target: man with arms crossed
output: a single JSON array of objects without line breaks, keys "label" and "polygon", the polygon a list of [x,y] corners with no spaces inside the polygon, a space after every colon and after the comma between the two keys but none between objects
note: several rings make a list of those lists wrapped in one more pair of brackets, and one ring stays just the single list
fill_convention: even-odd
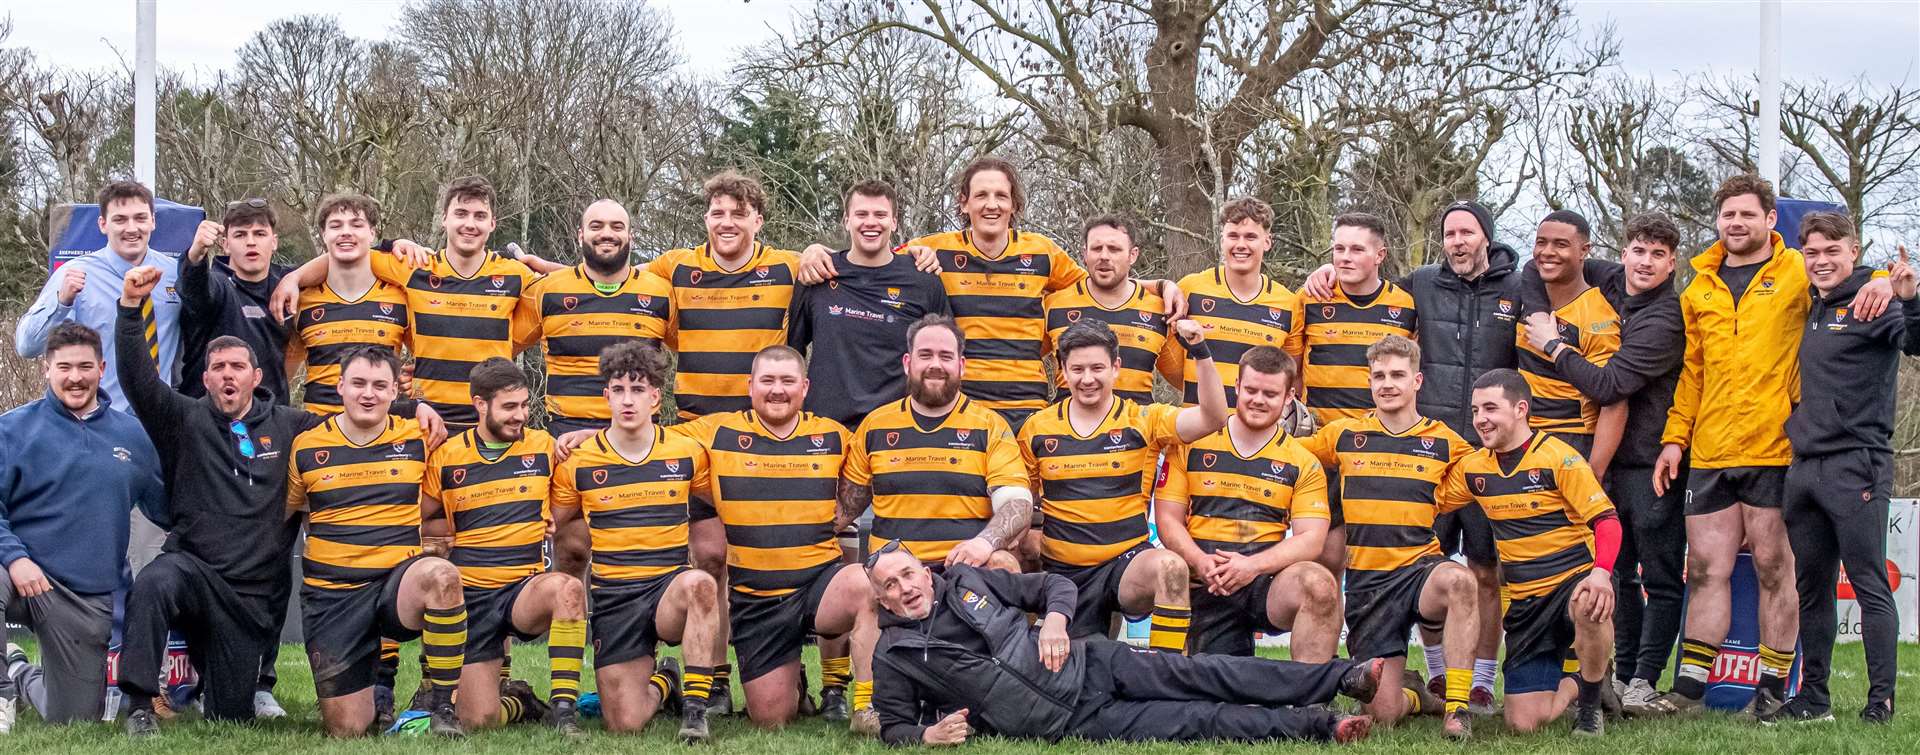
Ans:
[{"label": "man with arms crossed", "polygon": [[1295,371],[1291,358],[1276,347],[1259,346],[1242,355],[1236,408],[1222,430],[1168,451],[1164,482],[1155,495],[1154,516],[1161,543],[1185,561],[1192,576],[1193,629],[1185,650],[1191,653],[1254,655],[1253,632],[1291,632],[1291,658],[1309,663],[1331,659],[1338,646],[1340,626],[1338,581],[1316,561],[1327,528],[1326,477],[1319,459],[1278,427],[1281,409],[1289,403]]},{"label": "man with arms crossed", "polygon": [[[1784,702],[1786,681],[1798,635],[1798,599],[1793,577],[1793,557],[1780,512],[1792,450],[1784,427],[1800,395],[1797,355],[1810,306],[1809,281],[1803,256],[1771,229],[1776,219],[1773,185],[1749,173],[1728,178],[1715,193],[1716,225],[1722,239],[1692,259],[1696,275],[1681,297],[1687,337],[1684,361],[1653,473],[1654,492],[1663,495],[1679,474],[1684,454],[1690,454],[1686,499],[1689,597],[1679,663],[1672,690],[1649,703],[1651,714],[1693,713],[1702,710],[1707,677],[1730,625],[1730,576],[1743,541],[1751,552],[1759,586],[1759,685],[1747,714],[1763,718]],[[1852,307],[1863,322],[1879,316],[1892,296],[1887,282],[1874,280],[1860,287]]]},{"label": "man with arms crossed", "polygon": [[1530,427],[1530,395],[1525,379],[1514,370],[1492,370],[1475,381],[1473,412],[1482,447],[1451,467],[1435,498],[1444,511],[1479,502],[1495,532],[1504,589],[1511,601],[1506,610],[1505,720],[1512,729],[1529,733],[1559,718],[1571,703],[1575,707],[1573,734],[1597,737],[1605,732],[1600,696],[1611,651],[1614,595],[1610,574],[1617,556],[1621,530],[1615,512],[1588,465],[1570,445]]},{"label": "man with arms crossed", "polygon": [[[556,526],[583,515],[588,523],[593,551],[591,596],[596,675],[607,730],[629,734],[641,730],[663,706],[681,712],[680,739],[689,743],[708,740],[707,703],[709,692],[724,694],[713,679],[714,666],[725,656],[718,584],[708,572],[688,567],[688,505],[693,495],[710,495],[706,449],[686,437],[662,431],[654,422],[667,372],[665,356],[656,348],[636,341],[608,347],[600,356],[600,369],[613,419],[611,426],[580,445],[556,470],[551,503]],[[670,658],[655,664],[656,643],[683,643],[685,674]]]}]

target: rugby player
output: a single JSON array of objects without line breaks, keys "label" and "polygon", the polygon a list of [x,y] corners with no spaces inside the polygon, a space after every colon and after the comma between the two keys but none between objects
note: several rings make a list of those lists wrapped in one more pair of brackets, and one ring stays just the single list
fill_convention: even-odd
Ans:
[{"label": "rugby player", "polygon": [[1527,380],[1533,399],[1529,414],[1533,427],[1566,442],[1582,453],[1598,477],[1605,477],[1622,438],[1628,407],[1622,399],[1604,405],[1587,396],[1563,376],[1550,355],[1564,343],[1589,364],[1603,368],[1620,348],[1622,328],[1618,305],[1602,287],[1588,284],[1583,265],[1591,249],[1590,226],[1585,218],[1572,210],[1557,210],[1538,224],[1532,261],[1545,288],[1550,310],[1536,315],[1555,330],[1555,338],[1537,349],[1529,340],[1525,324],[1516,330],[1518,369]]},{"label": "rugby player", "polygon": [[804,678],[799,656],[807,634],[817,634],[824,640],[851,636],[852,729],[872,737],[879,732],[871,707],[871,653],[878,631],[870,587],[859,564],[843,564],[837,536],[837,492],[850,433],[835,420],[801,410],[810,389],[805,358],[787,345],[766,347],[755,356],[749,386],[751,410],[712,415],[668,428],[668,433],[692,438],[707,450],[713,504],[727,532],[731,641],[740,663],[749,716],[761,727],[782,727],[797,716]]},{"label": "rugby player", "polygon": [[322,720],[330,737],[361,737],[377,719],[373,689],[381,637],[423,640],[431,690],[431,732],[458,737],[464,733],[452,704],[467,639],[468,614],[460,588],[460,572],[446,559],[421,553],[421,490],[428,450],[418,422],[388,416],[399,389],[400,362],[389,348],[364,344],[339,355],[335,362],[343,411],[297,436],[291,447],[287,506],[289,518],[303,508],[310,512],[300,595],[306,643]]},{"label": "rugby player", "polygon": [[1612,612],[1615,598],[1610,574],[1618,553],[1621,531],[1615,512],[1585,460],[1568,444],[1530,427],[1530,394],[1525,379],[1515,370],[1492,370],[1475,380],[1473,411],[1482,446],[1450,468],[1435,497],[1443,511],[1478,502],[1492,525],[1500,558],[1500,574],[1509,603],[1505,613],[1506,657],[1504,668],[1505,720],[1515,731],[1532,732],[1560,717],[1570,704],[1575,708],[1573,733],[1585,736],[1603,735],[1605,720],[1600,698],[1612,649]]},{"label": "rugby player", "polygon": [[[583,515],[590,528],[592,553],[592,618],[597,685],[607,730],[624,733],[639,732],[660,709],[678,706],[682,718],[678,736],[688,743],[708,740],[707,703],[710,692],[722,692],[713,679],[714,666],[725,654],[718,582],[706,571],[689,567],[687,528],[691,496],[706,493],[709,477],[706,450],[689,438],[664,432],[654,422],[667,372],[664,355],[650,345],[631,341],[608,347],[600,356],[600,370],[613,424],[578,447],[556,470],[551,501],[556,526]],[[683,643],[684,671],[670,658],[655,662],[656,643]]]},{"label": "rugby player", "polygon": [[[1218,348],[1219,373],[1227,387],[1227,404],[1234,404],[1238,365],[1243,352],[1258,345],[1281,347],[1298,364],[1304,361],[1304,324],[1300,296],[1263,272],[1265,256],[1273,244],[1270,229],[1274,217],[1272,208],[1258,198],[1244,197],[1229,202],[1221,209],[1220,265],[1183,277],[1178,285],[1192,319],[1207,329],[1210,347]],[[1184,404],[1191,406],[1199,402],[1200,385],[1197,359],[1185,359],[1182,376]]]},{"label": "rugby player", "polygon": [[[552,726],[568,736],[580,736],[576,711],[585,638],[585,595],[580,579],[562,572],[547,572],[542,547],[548,525],[545,507],[555,462],[553,438],[543,431],[526,427],[532,396],[524,373],[509,359],[494,356],[476,366],[468,379],[478,425],[443,444],[430,458],[422,498],[426,519],[423,530],[452,536],[450,560],[460,568],[468,617],[467,645],[456,709],[465,728],[475,729],[545,717]],[[500,670],[509,637],[526,642],[547,634],[552,708],[543,706],[524,682],[507,681]]]},{"label": "rugby player", "polygon": [[[1432,525],[1438,510],[1433,495],[1449,469],[1473,449],[1445,424],[1420,415],[1416,400],[1422,381],[1420,347],[1408,337],[1390,334],[1368,348],[1363,356],[1368,365],[1373,411],[1363,416],[1335,419],[1303,444],[1324,464],[1337,467],[1349,524],[1345,580],[1347,643],[1351,658],[1387,658],[1386,679],[1403,679],[1410,627],[1415,626],[1443,652],[1427,662],[1440,692],[1421,687],[1416,676],[1400,689],[1383,688],[1367,708],[1376,721],[1387,725],[1408,714],[1442,712],[1444,733],[1461,740],[1471,735],[1471,718],[1467,715],[1476,645],[1480,635],[1477,585],[1470,571],[1444,556]],[[1243,392],[1251,385],[1243,370]]]},{"label": "rugby player", "polygon": [[405,288],[381,281],[372,273],[371,256],[382,214],[379,205],[370,198],[355,194],[334,194],[323,199],[315,213],[326,265],[323,281],[300,290],[293,322],[295,333],[287,353],[287,371],[291,376],[299,365],[305,364],[302,400],[307,411],[322,414],[337,414],[343,410],[338,390],[342,355],[363,345],[380,345],[396,352],[408,341],[409,313]]},{"label": "rugby player", "polygon": [[[1799,601],[1793,574],[1793,557],[1780,511],[1792,449],[1784,426],[1801,397],[1797,356],[1811,307],[1805,258],[1771,229],[1776,220],[1774,186],[1756,175],[1728,177],[1715,192],[1717,243],[1692,258],[1696,275],[1680,297],[1687,333],[1684,361],[1653,472],[1655,494],[1663,494],[1679,475],[1683,458],[1688,464],[1686,512],[1688,602],[1682,635],[1681,657],[1671,691],[1652,700],[1647,712],[1665,714],[1702,711],[1707,678],[1731,622],[1730,577],[1743,542],[1751,552],[1759,589],[1760,683],[1746,713],[1763,719],[1782,703],[1798,632]],[[1879,317],[1893,296],[1885,280],[1872,280],[1855,293],[1852,313],[1863,323]]]},{"label": "rugby player", "polygon": [[[1046,570],[1069,577],[1078,589],[1078,602],[1068,629],[1070,636],[1105,635],[1114,612],[1134,618],[1152,614],[1150,646],[1173,653],[1185,653],[1191,618],[1188,563],[1177,553],[1149,544],[1148,503],[1161,451],[1205,438],[1226,425],[1228,414],[1223,390],[1202,326],[1189,319],[1174,322],[1176,331],[1192,362],[1200,385],[1198,406],[1184,408],[1161,404],[1142,405],[1114,395],[1113,383],[1120,370],[1119,341],[1110,326],[1091,320],[1070,326],[1058,341],[1056,356],[1072,394],[1031,417],[1019,433],[1020,450],[1038,491],[1044,516],[1041,554]],[[1225,588],[1231,578],[1207,570],[1217,588]]]},{"label": "rugby player", "polygon": [[1291,658],[1307,662],[1331,659],[1338,645],[1340,626],[1338,581],[1316,561],[1327,529],[1327,479],[1319,459],[1279,428],[1280,410],[1287,405],[1297,373],[1293,361],[1280,349],[1260,345],[1242,354],[1236,407],[1222,430],[1168,451],[1164,481],[1155,496],[1154,516],[1161,544],[1184,559],[1192,576],[1193,625],[1187,648],[1188,652],[1253,655],[1253,632],[1291,632]]},{"label": "rugby player", "polygon": [[871,506],[874,518],[868,544],[872,549],[892,540],[906,541],[915,554],[937,568],[955,564],[1019,571],[1019,562],[1012,550],[1031,521],[1034,502],[1018,444],[1002,416],[961,394],[966,366],[964,330],[953,318],[928,315],[909,328],[906,354],[901,355],[908,383],[908,397],[873,411],[852,435],[838,498],[837,522],[852,522]]}]

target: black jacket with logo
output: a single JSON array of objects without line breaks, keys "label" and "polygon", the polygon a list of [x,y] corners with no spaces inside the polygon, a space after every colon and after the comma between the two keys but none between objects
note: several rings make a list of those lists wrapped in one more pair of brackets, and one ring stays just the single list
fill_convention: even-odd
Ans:
[{"label": "black jacket with logo", "polygon": [[1845,281],[1824,297],[1815,290],[1799,352],[1801,400],[1794,408],[1785,426],[1795,457],[1819,456],[1861,449],[1891,454],[1899,354],[1920,355],[1920,301],[1893,301],[1886,312],[1868,323],[1858,320],[1851,305],[1858,290],[1872,279],[1874,268],[1857,266]]},{"label": "black jacket with logo", "polygon": [[1516,367],[1516,325],[1521,311],[1520,278],[1516,270],[1518,255],[1504,243],[1490,242],[1488,270],[1471,282],[1460,277],[1444,262],[1425,265],[1412,272],[1401,284],[1413,296],[1419,316],[1418,341],[1421,348],[1424,382],[1418,396],[1418,409],[1422,415],[1442,422],[1474,444],[1479,445],[1471,421],[1472,383],[1490,369]]},{"label": "black jacket with logo", "polygon": [[927,618],[915,621],[881,610],[882,633],[874,653],[874,706],[882,727],[881,738],[889,744],[919,744],[925,729],[953,711],[967,708],[969,723],[979,732],[1053,740],[1063,736],[1081,695],[1085,673],[1084,646],[1076,641],[1065,666],[1058,673],[1046,669],[1038,657],[1038,630],[1026,614],[1059,612],[1071,621],[1078,591],[1070,580],[1057,574],[1016,574],[957,565],[934,577],[932,609]]}]

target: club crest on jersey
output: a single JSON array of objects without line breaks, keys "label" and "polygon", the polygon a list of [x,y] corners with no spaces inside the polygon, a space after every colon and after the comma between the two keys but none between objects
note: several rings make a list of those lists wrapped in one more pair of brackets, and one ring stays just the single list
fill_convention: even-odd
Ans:
[{"label": "club crest on jersey", "polygon": [[316,452],[314,456],[315,464],[325,465],[330,457],[330,451],[322,449]]},{"label": "club crest on jersey", "polygon": [[743,451],[748,449],[752,446],[753,442],[752,436],[743,434],[737,436],[737,445]]},{"label": "club crest on jersey", "polygon": [[1122,430],[1111,430],[1109,433],[1109,437],[1110,443],[1118,444],[1122,442],[1124,436]]},{"label": "club crest on jersey", "polygon": [[1277,476],[1283,475],[1286,467],[1286,465],[1278,461],[1270,461],[1270,468],[1272,473]]},{"label": "club crest on jersey", "polygon": [[1538,483],[1541,477],[1540,470],[1536,469],[1531,469],[1527,471],[1530,482]]},{"label": "club crest on jersey", "polygon": [[407,444],[404,442],[396,442],[392,444],[392,448],[397,453],[405,453]]},{"label": "club crest on jersey", "polygon": [[898,299],[901,293],[901,289],[897,287],[888,287],[886,290],[886,295],[888,299]]},{"label": "club crest on jersey", "polygon": [[1482,476],[1476,476],[1472,478],[1474,490],[1478,493],[1484,493],[1486,486],[1486,479]]},{"label": "club crest on jersey", "polygon": [[1503,314],[1510,314],[1512,309],[1512,301],[1502,299],[1498,303],[1498,309]]},{"label": "club crest on jersey", "polygon": [[968,263],[969,255],[962,253],[956,253],[954,259],[954,263],[956,270],[964,269]]},{"label": "club crest on jersey", "polygon": [[1434,439],[1430,437],[1422,437],[1420,441],[1422,448],[1430,451],[1434,445]]},{"label": "club crest on jersey", "polygon": [[1057,450],[1058,446],[1058,439],[1049,437],[1043,440],[1043,446],[1046,452],[1051,453]]},{"label": "club crest on jersey", "polygon": [[824,447],[825,438],[823,434],[815,433],[816,434],[811,434],[809,439],[812,445],[816,448],[820,448]]},{"label": "club crest on jersey", "polygon": [[324,307],[314,307],[310,312],[310,320],[317,322],[322,320],[325,315],[325,311]]},{"label": "club crest on jersey", "polygon": [[1848,312],[1848,308],[1843,307],[1835,309],[1835,321],[1837,322],[1845,320]]},{"label": "club crest on jersey", "polygon": [[576,308],[578,304],[578,298],[575,296],[567,296],[562,299],[563,308],[570,311]]},{"label": "club crest on jersey", "polygon": [[970,429],[959,429],[955,431],[955,436],[958,441],[963,443],[968,441],[971,434]]},{"label": "club crest on jersey", "polygon": [[1366,434],[1356,433],[1353,437],[1353,442],[1356,450],[1363,448],[1366,444],[1368,436]]},{"label": "club crest on jersey", "polygon": [[1217,454],[1208,452],[1202,454],[1201,459],[1202,468],[1212,469],[1217,461]]},{"label": "club crest on jersey", "polygon": [[1200,302],[1200,308],[1202,312],[1209,313],[1213,312],[1216,306],[1215,301],[1211,298],[1203,298]]},{"label": "club crest on jersey", "polygon": [[1144,323],[1150,323],[1153,317],[1153,313],[1143,310],[1137,313],[1140,320]]},{"label": "club crest on jersey", "polygon": [[1770,276],[1766,276],[1761,279],[1761,284],[1763,288],[1771,289],[1774,284],[1774,279]]},{"label": "club crest on jersey", "polygon": [[451,471],[451,479],[454,485],[458,485],[463,483],[466,476],[466,470],[462,468],[458,468]]},{"label": "club crest on jersey", "polygon": [[490,278],[491,285],[496,288],[501,288],[505,286],[506,278],[504,275],[495,275]]},{"label": "club crest on jersey", "polygon": [[1071,309],[1066,312],[1065,317],[1069,323],[1076,323],[1080,320],[1082,315],[1080,310],[1076,309]]},{"label": "club crest on jersey", "polygon": [[693,285],[698,285],[703,276],[703,271],[699,270],[692,270],[689,274],[689,282]]},{"label": "club crest on jersey", "polygon": [[608,470],[604,469],[595,469],[592,473],[592,480],[596,485],[605,484],[608,478]]},{"label": "club crest on jersey", "polygon": [[678,473],[680,468],[680,461],[677,459],[665,460],[664,464],[669,473]]},{"label": "club crest on jersey", "polygon": [[838,282],[835,280],[830,280],[826,282],[830,289],[837,290],[838,286]]},{"label": "club crest on jersey", "polygon": [[379,304],[379,308],[382,314],[392,315],[394,308],[393,303],[383,302]]},{"label": "club crest on jersey", "polygon": [[1285,315],[1285,311],[1278,308],[1268,307],[1268,316],[1269,320],[1277,322],[1283,319]]},{"label": "club crest on jersey", "polygon": [[1022,254],[1019,258],[1019,265],[1023,268],[1031,268],[1033,265],[1033,255],[1029,254]]},{"label": "club crest on jersey", "polygon": [[763,265],[756,267],[755,272],[756,276],[762,278],[768,277],[770,271],[768,266]]},{"label": "club crest on jersey", "polygon": [[272,450],[272,438],[269,436],[260,436],[260,446],[263,451],[268,451]]},{"label": "club crest on jersey", "polygon": [[537,460],[537,456],[533,454],[526,454],[521,457],[521,461],[523,468],[532,469],[535,465]]},{"label": "club crest on jersey", "polygon": [[429,287],[436,289],[441,287],[443,280],[441,276],[436,274],[430,274],[428,277],[428,283]]},{"label": "club crest on jersey", "polygon": [[1330,319],[1334,317],[1334,307],[1331,305],[1323,305],[1321,309],[1321,314],[1323,318]]},{"label": "club crest on jersey", "polygon": [[1389,318],[1397,321],[1401,318],[1402,308],[1395,306],[1390,306],[1388,309]]},{"label": "club crest on jersey", "polygon": [[901,434],[896,431],[889,431],[886,435],[886,442],[889,447],[893,447],[896,446]]},{"label": "club crest on jersey", "polygon": [[652,303],[652,299],[651,295],[640,294],[642,295],[637,295],[637,300],[641,307],[646,308],[650,308]]}]

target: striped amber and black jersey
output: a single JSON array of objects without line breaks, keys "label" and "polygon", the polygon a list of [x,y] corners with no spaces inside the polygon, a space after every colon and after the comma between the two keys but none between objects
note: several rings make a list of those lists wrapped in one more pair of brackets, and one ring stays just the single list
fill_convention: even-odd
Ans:
[{"label": "striped amber and black jersey", "polygon": [[296,309],[296,336],[289,345],[288,362],[290,375],[294,365],[305,362],[304,410],[317,414],[336,414],[344,410],[338,390],[342,356],[349,350],[366,345],[386,346],[398,353],[406,342],[409,316],[406,292],[399,287],[376,279],[370,289],[353,301],[336,294],[326,283],[301,290]]},{"label": "striped amber and black jersey", "polygon": [[612,292],[602,292],[585,272],[583,264],[542,277],[526,289],[521,306],[531,308],[539,317],[538,335],[543,343],[546,375],[546,407],[551,417],[607,422],[612,414],[601,391],[605,384],[598,375],[600,353],[607,347],[636,337],[658,343],[665,339],[671,307],[671,286],[664,280],[641,269],[632,269],[624,282]]},{"label": "striped amber and black jersey", "polygon": [[542,548],[546,532],[548,495],[554,466],[552,437],[544,431],[530,428],[491,462],[480,453],[478,430],[468,430],[444,442],[430,457],[423,493],[439,501],[451,525],[453,538],[450,559],[460,570],[464,586],[472,588],[500,588],[543,571],[545,564]]},{"label": "striped amber and black jersey", "polygon": [[669,433],[686,435],[707,449],[712,502],[727,532],[729,585],[738,593],[767,597],[786,595],[806,586],[814,577],[816,567],[839,561],[842,555],[834,525],[839,481],[850,435],[839,422],[807,412],[784,438],[775,435],[752,410],[703,417],[666,428]]},{"label": "striped amber and black jersey", "polygon": [[589,528],[592,554],[592,583],[596,587],[625,585],[667,575],[689,564],[688,532],[690,496],[705,495],[708,483],[707,452],[697,441],[656,427],[655,440],[644,459],[628,459],[615,448],[603,430],[581,445],[559,467],[554,484],[552,504],[556,507],[579,508],[583,513]]},{"label": "striped amber and black jersey", "polygon": [[992,518],[991,490],[1005,486],[1027,487],[1029,478],[1016,440],[1002,416],[970,398],[960,397],[957,405],[930,430],[921,430],[906,398],[883,406],[870,413],[853,434],[843,474],[847,483],[871,487],[874,518],[868,546],[876,548],[892,539],[901,539],[916,556],[928,563],[940,563],[957,544],[977,536]]},{"label": "striped amber and black jersey", "polygon": [[1347,564],[1346,581],[1349,592],[1363,593],[1388,583],[1391,573],[1444,553],[1434,533],[1436,491],[1450,469],[1474,449],[1444,423],[1423,417],[1401,434],[1388,431],[1372,413],[1360,417],[1336,419],[1301,441],[1304,447],[1337,473],[1342,513],[1346,528]]},{"label": "striped amber and black jersey", "polygon": [[437,253],[429,267],[412,269],[391,254],[375,253],[369,257],[376,278],[405,289],[410,320],[410,350],[415,358],[413,378],[416,394],[431,405],[448,424],[465,429],[478,421],[469,386],[469,375],[474,366],[491,357],[513,358],[517,344],[528,343],[537,329],[537,317],[531,308],[518,306],[523,292],[537,276],[522,263],[489,251],[474,275],[463,277],[456,272],[446,250]]},{"label": "striped amber and black jersey", "polygon": [[421,524],[420,491],[426,464],[424,434],[412,419],[387,418],[385,431],[365,445],[355,444],[344,435],[336,416],[296,437],[290,454],[288,509],[306,508],[310,513],[302,579],[307,586],[323,589],[352,589],[364,587],[386,577],[390,570],[421,551]]},{"label": "striped amber and black jersey", "polygon": [[1206,553],[1233,552],[1251,556],[1282,541],[1294,519],[1330,520],[1327,477],[1320,461],[1298,441],[1276,427],[1270,440],[1249,455],[1242,455],[1235,446],[1228,427],[1168,452],[1164,479],[1155,498],[1187,507],[1186,530],[1199,548]]},{"label": "striped amber and black jersey", "polygon": [[[1044,300],[1047,330],[1042,352],[1054,357],[1059,337],[1071,325],[1091,320],[1101,321],[1109,325],[1118,338],[1121,369],[1114,382],[1114,395],[1144,404],[1152,402],[1153,376],[1157,370],[1170,382],[1180,381],[1185,356],[1184,349],[1171,334],[1161,297],[1146,286],[1135,282],[1133,295],[1121,306],[1109,309],[1096,301],[1087,289],[1087,281],[1083,280],[1049,295]],[[1055,384],[1065,388],[1064,374]]]},{"label": "striped amber and black jersey", "polygon": [[1304,339],[1306,359],[1301,373],[1306,403],[1322,424],[1341,418],[1364,416],[1373,409],[1366,350],[1388,334],[1414,338],[1417,323],[1415,304],[1410,292],[1390,282],[1383,281],[1372,297],[1353,297],[1337,287],[1332,297],[1324,300],[1302,294],[1305,323]]},{"label": "striped amber and black jersey", "polygon": [[962,392],[994,411],[1030,411],[1045,407],[1050,393],[1042,360],[1047,325],[1043,302],[1046,294],[1065,289],[1087,276],[1083,269],[1050,238],[1033,232],[1012,231],[1007,248],[997,257],[989,257],[976,247],[970,234],[964,230],[925,236],[909,243],[935,249],[951,310],[965,335],[964,356],[968,362]]},{"label": "striped amber and black jersey", "polygon": [[1076,431],[1067,414],[1072,399],[1061,400],[1030,417],[1019,432],[1020,450],[1033,479],[1044,516],[1040,554],[1049,564],[1073,567],[1097,566],[1148,540],[1147,514],[1148,500],[1161,451],[1180,444],[1175,422],[1181,408],[1162,404],[1143,405],[1116,397],[1099,425],[1086,433]]},{"label": "striped amber and black jersey", "polygon": [[[1303,359],[1305,329],[1300,297],[1272,278],[1263,275],[1260,291],[1250,300],[1241,300],[1228,286],[1224,267],[1216,267],[1185,276],[1178,286],[1187,299],[1188,315],[1206,329],[1206,340],[1225,387],[1228,406],[1235,406],[1239,360],[1246,351],[1256,346],[1269,345],[1281,348],[1298,363]],[[1198,388],[1196,362],[1185,358],[1182,372],[1183,404],[1197,405]]]},{"label": "striped amber and black jersey", "polygon": [[[1530,424],[1533,429],[1555,433],[1578,435],[1594,435],[1600,406],[1584,397],[1576,387],[1562,379],[1552,360],[1527,342],[1525,322],[1516,323],[1519,369],[1531,389]],[[1619,349],[1621,341],[1621,317],[1598,287],[1590,287],[1553,313],[1558,336],[1595,367],[1604,367]]]},{"label": "striped amber and black jersey", "polygon": [[678,355],[675,397],[681,419],[748,409],[747,385],[753,356],[764,347],[786,343],[786,317],[794,290],[798,255],[760,243],[742,267],[730,272],[720,267],[706,245],[671,250],[648,263],[646,270],[671,283],[672,303],[668,342]]},{"label": "striped amber and black jersey", "polygon": [[1450,471],[1437,496],[1443,511],[1449,511],[1477,501],[1490,522],[1499,555],[1501,579],[1509,597],[1516,600],[1548,594],[1567,579],[1591,569],[1594,558],[1593,522],[1614,514],[1614,508],[1586,461],[1569,445],[1542,432],[1534,432],[1513,470],[1505,470],[1494,451],[1483,448],[1470,453]]}]

